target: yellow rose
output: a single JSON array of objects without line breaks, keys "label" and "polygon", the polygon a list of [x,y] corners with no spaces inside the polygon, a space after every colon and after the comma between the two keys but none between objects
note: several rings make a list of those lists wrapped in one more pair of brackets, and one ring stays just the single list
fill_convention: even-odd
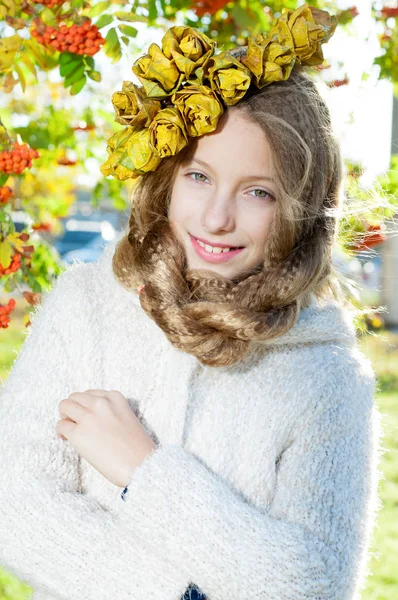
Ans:
[{"label": "yellow rose", "polygon": [[155,170],[162,160],[156,155],[150,145],[150,132],[148,128],[145,128],[141,130],[134,132],[127,143],[125,156],[122,157],[121,162],[122,165],[131,169],[135,169],[138,174],[142,174],[145,172]]},{"label": "yellow rose", "polygon": [[228,51],[224,51],[210,58],[207,67],[209,81],[212,89],[218,93],[227,105],[234,105],[246,94],[251,82],[251,72],[241,61],[231,55]]},{"label": "yellow rose", "polygon": [[181,115],[177,109],[171,107],[167,107],[158,112],[149,127],[150,135],[150,144],[155,153],[162,158],[177,154],[188,142],[188,138],[185,129],[185,125]]},{"label": "yellow rose", "polygon": [[257,87],[261,88],[273,82],[284,80],[288,79],[296,60],[293,39],[287,24],[278,19],[274,26],[268,34],[261,33],[254,36],[250,36],[248,40],[248,46],[246,56],[241,59],[243,64],[247,66],[253,74]]},{"label": "yellow rose", "polygon": [[101,165],[100,168],[101,173],[105,176],[111,175],[120,180],[123,181],[130,178],[135,178],[136,175],[131,170],[126,168],[119,163],[122,153],[123,152],[117,151],[109,156],[106,162]]},{"label": "yellow rose", "polygon": [[157,44],[153,43],[149,46],[148,53],[137,60],[131,70],[136,74],[149,98],[162,98],[177,90],[184,77],[179,71],[175,64],[174,60],[169,60],[163,53]]},{"label": "yellow rose", "polygon": [[214,53],[217,43],[195,28],[183,26],[175,26],[168,29],[162,40],[162,49],[165,56],[169,59],[174,59],[176,65],[181,73],[184,73],[186,80],[190,80],[200,84],[203,84],[203,68]]},{"label": "yellow rose", "polygon": [[134,168],[127,168],[126,165],[121,165],[120,160],[125,151],[127,141],[130,139],[134,131],[131,127],[126,127],[126,128],[113,134],[108,140],[106,149],[109,155],[107,161],[100,166],[101,173],[105,176],[111,175],[120,180],[125,180],[134,176]]},{"label": "yellow rose", "polygon": [[115,92],[112,96],[112,101],[116,114],[115,121],[123,125],[134,127],[135,130],[138,130],[149,125],[156,113],[161,109],[161,105],[160,101],[147,98],[142,88],[141,89],[133,83],[128,81],[123,81],[122,92]]},{"label": "yellow rose", "polygon": [[217,96],[209,87],[200,85],[191,85],[183,88],[172,95],[172,103],[177,106],[182,116],[188,135],[193,137],[203,135],[216,129],[219,117],[223,114],[224,110],[223,106]]},{"label": "yellow rose", "polygon": [[279,20],[285,22],[291,32],[295,52],[300,61],[310,65],[317,65],[322,63],[324,59],[322,51],[321,44],[327,42],[334,33],[337,25],[337,18],[334,16],[330,16],[328,12],[304,4],[294,11],[282,9],[282,15]]}]

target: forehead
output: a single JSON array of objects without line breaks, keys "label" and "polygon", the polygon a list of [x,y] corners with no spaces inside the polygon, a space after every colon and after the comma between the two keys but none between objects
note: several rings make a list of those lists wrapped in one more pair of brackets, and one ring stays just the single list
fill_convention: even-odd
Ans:
[{"label": "forehead", "polygon": [[231,111],[224,115],[219,121],[215,132],[197,138],[195,146],[191,159],[198,159],[207,163],[215,170],[229,171],[234,174],[249,173],[261,173],[272,174],[272,158],[269,144],[265,134],[260,126],[238,114]]}]

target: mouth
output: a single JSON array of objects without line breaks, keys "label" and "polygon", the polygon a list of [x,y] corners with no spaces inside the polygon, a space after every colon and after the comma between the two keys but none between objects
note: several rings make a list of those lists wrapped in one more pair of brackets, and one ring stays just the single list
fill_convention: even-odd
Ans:
[{"label": "mouth", "polygon": [[232,259],[238,255],[242,253],[245,247],[232,248],[224,248],[213,246],[206,245],[199,241],[193,236],[189,234],[193,248],[196,254],[201,258],[207,262],[212,263],[219,263],[228,261]]}]

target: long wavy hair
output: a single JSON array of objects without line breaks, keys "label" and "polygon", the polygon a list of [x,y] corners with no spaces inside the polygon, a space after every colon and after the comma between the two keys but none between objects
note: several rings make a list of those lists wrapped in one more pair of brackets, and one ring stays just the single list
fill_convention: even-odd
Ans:
[{"label": "long wavy hair", "polygon": [[208,270],[188,269],[184,248],[177,238],[168,219],[168,209],[177,170],[193,155],[197,143],[194,137],[177,155],[163,159],[157,169],[142,176],[133,191],[130,216],[125,235],[117,244],[113,258],[113,271],[123,286],[136,292],[138,285],[145,285],[140,295],[141,306],[163,331],[174,346],[197,357],[202,364],[210,366],[228,366],[237,363],[249,352],[254,342],[280,336],[294,326],[302,309],[310,305],[313,294],[320,300],[330,295],[340,299],[341,289],[333,273],[332,260],[332,247],[336,237],[340,203],[342,199],[343,163],[339,143],[333,130],[329,109],[317,87],[313,69],[301,66],[294,68],[288,80],[273,83],[261,89],[250,90],[238,104],[225,110],[240,111],[240,115],[261,127],[269,144],[277,187],[275,212],[267,237],[262,264],[232,280]]}]

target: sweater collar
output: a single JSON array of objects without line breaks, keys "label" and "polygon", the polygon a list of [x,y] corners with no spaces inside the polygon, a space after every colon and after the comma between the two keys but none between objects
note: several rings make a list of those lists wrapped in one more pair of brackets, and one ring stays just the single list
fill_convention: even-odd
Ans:
[{"label": "sweater collar", "polygon": [[[356,334],[354,320],[354,310],[347,307],[343,307],[341,302],[332,298],[322,301],[313,296],[310,306],[302,309],[294,326],[287,332],[275,338],[256,342],[261,346],[274,347],[304,345],[332,342],[354,345],[356,340]],[[117,242],[123,237],[124,233],[118,232],[117,236],[105,247],[103,254],[99,261],[103,269],[111,271],[112,276],[112,259]],[[138,293],[129,291],[124,289],[127,301],[141,307]],[[114,281],[118,281],[113,274]]]}]

